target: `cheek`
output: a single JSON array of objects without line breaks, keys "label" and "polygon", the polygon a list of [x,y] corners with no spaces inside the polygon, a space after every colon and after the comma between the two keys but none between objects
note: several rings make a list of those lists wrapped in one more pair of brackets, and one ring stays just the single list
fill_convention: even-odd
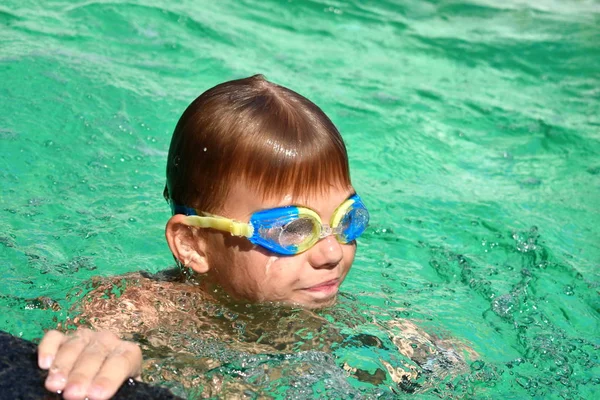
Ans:
[{"label": "cheek", "polygon": [[288,271],[286,258],[281,258],[258,247],[246,252],[235,254],[233,270],[234,274],[245,274],[244,280],[253,282],[258,287],[266,289],[270,286],[275,286],[287,280],[286,277],[286,271]]},{"label": "cheek", "polygon": [[300,271],[300,263],[293,259],[276,257],[269,257],[265,270],[266,279],[261,287],[264,299],[270,301],[287,301],[291,300],[295,289],[301,280]]},{"label": "cheek", "polygon": [[261,262],[262,267],[261,271],[264,275],[265,279],[265,285],[281,289],[287,285],[299,280],[298,272],[303,262],[296,257],[282,257],[271,255],[265,255]]},{"label": "cheek", "polygon": [[344,257],[343,255],[344,262],[348,264],[350,266],[354,260],[357,248],[356,242],[352,244],[346,244],[342,245],[343,251]]},{"label": "cheek", "polygon": [[248,267],[252,265],[252,262],[248,260],[250,251],[239,251],[245,244],[243,240],[239,238],[235,238],[221,233],[215,233],[210,235],[210,240],[208,241],[207,252],[210,275],[222,286],[227,288],[232,285],[236,286],[238,281],[242,282],[247,281],[247,277],[250,271]]},{"label": "cheek", "polygon": [[239,254],[235,268],[237,270],[231,278],[234,283],[236,293],[243,293],[243,297],[261,302],[270,301],[283,301],[288,300],[294,288],[295,283],[299,280],[297,273],[294,273],[294,267],[287,258],[281,258],[276,256],[268,255],[256,250],[252,250],[244,255]]},{"label": "cheek", "polygon": [[301,281],[304,268],[307,262],[303,254],[291,257],[281,257],[270,254],[264,255],[264,259],[261,264],[265,279],[263,283],[263,290],[281,295],[290,291]]},{"label": "cheek", "polygon": [[275,256],[272,256],[268,257],[264,270],[266,276],[269,277],[271,273],[271,268],[279,259],[280,258]]},{"label": "cheek", "polygon": [[353,263],[355,257],[357,245],[355,244],[345,244],[347,245],[342,245],[343,247],[343,262],[342,262],[344,270],[345,270],[344,275],[348,273]]}]

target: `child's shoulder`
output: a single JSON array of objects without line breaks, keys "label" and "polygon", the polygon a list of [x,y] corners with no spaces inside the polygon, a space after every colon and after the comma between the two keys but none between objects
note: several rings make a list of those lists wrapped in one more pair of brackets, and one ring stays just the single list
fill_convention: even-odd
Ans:
[{"label": "child's shoulder", "polygon": [[189,310],[199,302],[203,301],[202,294],[198,287],[183,280],[177,270],[169,270],[156,274],[152,274],[145,272],[135,272],[113,277],[94,277],[91,282],[92,290],[88,292],[77,306],[75,311],[79,314],[73,322],[77,325],[82,325],[98,330],[109,330],[124,336],[131,332],[142,334],[163,325],[168,315],[171,320],[184,311]]},{"label": "child's shoulder", "polygon": [[444,339],[428,333],[412,322],[407,320],[393,320],[388,322],[390,338],[400,353],[416,364],[409,369],[410,373],[407,373],[406,369],[395,368],[390,365],[385,365],[395,383],[404,384],[407,380],[416,380],[420,376],[426,379],[419,385],[425,388],[431,384],[445,379],[449,377],[455,377],[469,371],[469,361],[473,361],[479,357],[477,353],[463,342],[451,339]]}]

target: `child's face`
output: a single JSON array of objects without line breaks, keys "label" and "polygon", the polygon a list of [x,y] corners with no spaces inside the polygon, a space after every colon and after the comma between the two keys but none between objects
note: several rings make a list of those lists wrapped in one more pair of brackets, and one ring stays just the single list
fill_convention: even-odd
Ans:
[{"label": "child's face", "polygon": [[[348,273],[354,259],[357,243],[341,244],[332,236],[325,237],[307,251],[293,256],[281,256],[270,252],[259,246],[255,246],[246,239],[211,231],[210,247],[207,252],[209,269],[207,278],[221,286],[232,296],[258,302],[279,302],[299,304],[309,308],[325,307],[335,302],[338,289]],[[219,214],[239,221],[248,222],[252,214],[259,210],[290,205],[301,205],[312,209],[318,213],[324,223],[328,223],[337,207],[347,199],[353,192],[352,188],[332,188],[326,195],[313,195],[301,198],[286,196],[264,200],[260,194],[244,185],[237,185],[231,192],[222,210]]]}]

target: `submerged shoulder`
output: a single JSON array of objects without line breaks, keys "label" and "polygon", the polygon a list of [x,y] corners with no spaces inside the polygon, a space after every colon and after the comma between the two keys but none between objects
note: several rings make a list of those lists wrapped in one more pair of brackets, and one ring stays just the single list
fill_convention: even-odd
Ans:
[{"label": "submerged shoulder", "polygon": [[405,385],[408,381],[419,382],[422,388],[428,387],[428,382],[438,382],[448,377],[454,377],[469,371],[469,363],[478,358],[478,354],[467,345],[457,340],[441,338],[426,332],[411,321],[403,320],[393,320],[388,322],[390,338],[400,353],[412,361],[412,365],[395,368],[391,365],[385,365],[392,379],[398,384]]},{"label": "submerged shoulder", "polygon": [[91,281],[92,290],[86,294],[81,303],[76,306],[76,310],[79,314],[75,323],[98,330],[104,329],[119,333],[123,336],[130,332],[143,333],[160,326],[163,315],[171,313],[182,309],[179,299],[196,291],[194,287],[182,282],[167,274],[153,275],[143,272],[136,272],[114,277],[96,277]]}]

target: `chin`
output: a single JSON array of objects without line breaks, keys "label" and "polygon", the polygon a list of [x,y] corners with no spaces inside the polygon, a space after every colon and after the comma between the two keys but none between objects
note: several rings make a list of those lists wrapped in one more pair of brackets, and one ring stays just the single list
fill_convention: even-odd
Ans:
[{"label": "chin", "polygon": [[297,302],[296,305],[299,305],[307,309],[319,309],[326,308],[332,306],[336,303],[337,299],[337,294],[328,298],[320,299],[314,299],[306,300],[301,302]]}]

